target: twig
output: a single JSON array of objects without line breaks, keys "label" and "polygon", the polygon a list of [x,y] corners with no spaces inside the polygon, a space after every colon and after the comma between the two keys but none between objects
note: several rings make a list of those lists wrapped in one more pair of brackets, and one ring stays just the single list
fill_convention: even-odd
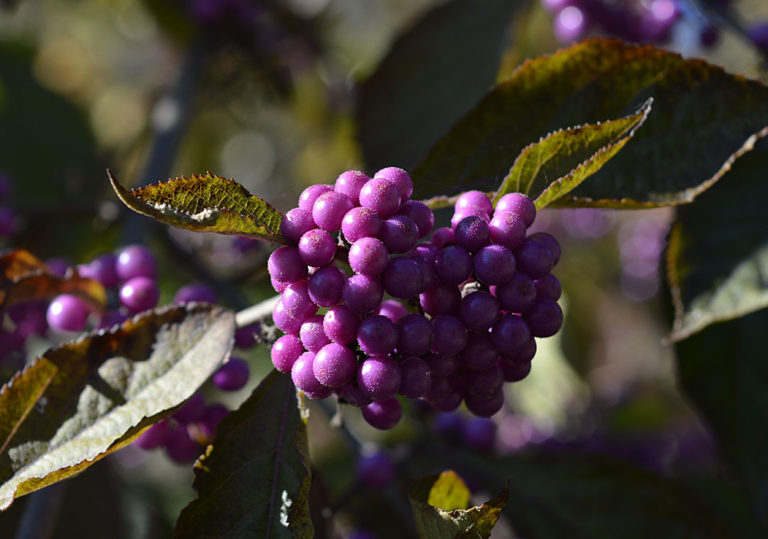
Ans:
[{"label": "twig", "polygon": [[15,535],[15,539],[45,539],[52,536],[55,524],[63,498],[66,482],[62,481],[51,485],[30,495],[25,507]]},{"label": "twig", "polygon": [[277,295],[240,311],[236,315],[236,323],[237,327],[243,327],[251,324],[255,322],[259,322],[270,319],[275,306],[280,299],[282,295]]}]

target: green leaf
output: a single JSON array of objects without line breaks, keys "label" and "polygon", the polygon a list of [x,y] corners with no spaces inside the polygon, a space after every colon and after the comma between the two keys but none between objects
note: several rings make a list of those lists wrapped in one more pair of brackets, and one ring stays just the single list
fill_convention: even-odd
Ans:
[{"label": "green leaf", "polygon": [[444,472],[443,474],[428,476],[417,481],[411,489],[409,496],[420,539],[428,539],[489,537],[507,502],[507,492],[505,491],[484,504],[467,509],[446,510],[431,504],[433,499],[450,505],[465,497],[468,503],[468,489],[461,479],[453,472]]},{"label": "green leaf", "polygon": [[64,277],[60,277],[49,272],[47,266],[39,259],[24,249],[11,249],[0,254],[0,306],[5,308],[18,303],[44,299],[51,299],[60,294],[72,294],[77,295],[87,301],[94,308],[98,310],[105,307],[107,299],[106,292],[102,284],[93,279],[80,277],[76,270],[70,272]]},{"label": "green leaf", "polygon": [[618,119],[595,124],[589,124],[557,131],[526,147],[515,161],[510,172],[495,195],[494,202],[509,192],[521,192],[534,199],[537,209],[550,205],[573,190],[615,156],[634,135],[638,127],[643,124],[651,110],[652,99],[648,99],[634,114]]},{"label": "green leaf", "polygon": [[375,72],[361,84],[357,114],[360,140],[366,164],[372,171],[389,166],[397,166],[411,170],[425,157],[430,147],[472,106],[481,98],[496,79],[513,14],[528,2],[521,0],[454,0],[440,3],[397,38]]},{"label": "green leaf", "polygon": [[469,503],[470,497],[470,491],[462,479],[453,470],[448,470],[441,473],[434,482],[429,492],[427,503],[432,506],[447,511],[451,511],[457,509],[466,509]]},{"label": "green leaf", "polygon": [[280,232],[281,214],[265,201],[250,193],[246,188],[234,181],[210,174],[179,178],[144,187],[129,190],[122,186],[108,170],[109,180],[118,196],[125,205],[137,212],[146,215],[166,224],[199,232],[214,232],[222,234],[241,235],[281,244],[285,243]]},{"label": "green leaf", "polygon": [[735,473],[751,494],[754,509],[768,530],[768,427],[765,419],[768,415],[768,363],[766,359],[765,336],[768,325],[768,309],[763,309],[742,318],[710,326],[698,333],[676,344],[678,375],[681,385],[714,431],[722,454]]},{"label": "green leaf", "polygon": [[695,203],[678,209],[677,218],[670,234],[666,255],[667,273],[676,313],[671,340],[678,340],[686,337],[713,323],[736,318],[768,306],[768,222],[765,217],[768,204],[768,183],[765,178],[768,167],[768,142],[762,140],[754,151],[737,161],[730,172],[710,190],[697,199]]},{"label": "green leaf", "polygon": [[[470,453],[460,453],[449,459],[443,459],[440,465],[453,467],[466,476],[474,478],[488,489],[507,488],[509,495],[504,512],[517,536],[541,539],[620,537],[624,539],[646,539],[650,537],[682,537],[734,539],[720,519],[693,493],[676,482],[615,459],[577,453],[570,451],[531,455],[489,456]],[[430,457],[428,465],[435,466],[434,457]]]},{"label": "green leaf", "polygon": [[626,44],[616,40],[593,39],[523,64],[507,79],[498,84],[442,139],[432,148],[427,157],[414,171],[415,197],[473,189],[496,190],[520,152],[532,142],[561,127],[593,123],[630,114],[652,96],[654,111],[630,143],[591,178],[559,201],[559,205],[628,208],[652,207],[689,202],[718,179],[738,157],[750,149],[756,139],[768,133],[768,88],[758,82],[724,72],[721,68],[699,60],[686,60],[676,54],[646,46]]},{"label": "green leaf", "polygon": [[194,485],[200,496],[188,505],[179,516],[175,533],[175,537],[257,537],[266,539],[276,537],[310,538],[314,535],[309,513],[308,499],[311,479],[305,422],[297,405],[296,390],[289,377],[273,370],[239,409],[226,417],[218,427],[215,443],[209,447],[207,454],[196,464]]},{"label": "green leaf", "polygon": [[0,391],[0,510],[4,510],[18,497],[78,473],[106,455],[129,444],[147,427],[169,414],[195,392],[215,370],[231,350],[235,326],[233,313],[217,306],[190,304],[182,307],[165,308],[136,317],[111,330],[88,334],[78,340],[50,349],[10,380]]}]

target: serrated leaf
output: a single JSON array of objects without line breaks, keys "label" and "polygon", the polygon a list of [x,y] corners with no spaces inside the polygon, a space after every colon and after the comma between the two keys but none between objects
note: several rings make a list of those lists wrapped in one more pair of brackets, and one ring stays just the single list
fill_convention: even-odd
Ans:
[{"label": "serrated leaf", "polygon": [[76,270],[71,271],[64,277],[60,277],[49,272],[45,263],[24,249],[14,249],[0,253],[0,306],[5,308],[18,303],[44,299],[50,299],[60,294],[73,294],[79,296],[91,304],[94,308],[99,309],[105,307],[107,298],[105,288],[96,280],[79,276]]},{"label": "serrated leaf", "polygon": [[470,493],[469,489],[461,478],[453,470],[448,470],[441,473],[434,482],[430,489],[427,503],[432,506],[447,511],[452,511],[458,509],[466,509],[470,500]]},{"label": "serrated leaf", "polygon": [[666,254],[667,273],[676,313],[671,340],[680,340],[714,323],[739,317],[768,306],[768,220],[765,215],[768,204],[768,183],[765,178],[768,167],[768,142],[762,139],[754,151],[737,161],[730,172],[709,191],[705,193],[693,204],[678,209],[676,221],[671,231]]},{"label": "serrated leaf", "polygon": [[507,79],[498,84],[442,139],[432,148],[427,157],[414,171],[415,197],[473,189],[489,190],[498,188],[514,160],[528,144],[563,126],[588,124],[629,114],[649,98],[654,97],[654,111],[630,143],[591,178],[559,201],[559,205],[627,208],[653,207],[690,202],[726,172],[734,160],[750,149],[756,139],[768,134],[768,89],[761,83],[726,73],[721,68],[699,60],[687,60],[676,54],[644,45],[629,45],[616,40],[591,39],[548,56],[525,62]]},{"label": "serrated leaf", "polygon": [[0,510],[4,510],[18,497],[78,473],[106,455],[132,442],[144,429],[167,415],[176,407],[190,397],[215,370],[231,350],[235,326],[233,313],[218,306],[189,304],[161,309],[136,317],[111,330],[88,334],[77,340],[48,350],[0,389]]},{"label": "serrated leaf", "polygon": [[508,492],[505,491],[484,504],[467,509],[458,509],[449,511],[441,509],[432,505],[428,502],[436,482],[442,476],[438,475],[432,475],[418,480],[411,489],[409,495],[419,537],[423,539],[468,538],[487,538],[496,524],[507,501]]},{"label": "serrated leaf", "polygon": [[194,486],[199,496],[180,513],[175,532],[176,537],[206,538],[211,537],[310,538],[314,535],[309,513],[308,499],[311,480],[305,421],[298,408],[295,388],[290,378],[273,370],[239,409],[226,417],[218,427],[216,440],[204,457],[196,464]]},{"label": "serrated leaf", "polygon": [[285,244],[279,229],[283,215],[262,199],[252,194],[243,186],[232,180],[209,174],[178,178],[145,187],[130,189],[123,187],[108,170],[109,179],[113,188],[123,203],[133,210],[175,227],[196,231],[245,236],[275,243]]},{"label": "serrated leaf", "polygon": [[764,527],[768,529],[768,429],[765,419],[768,415],[768,363],[765,350],[765,337],[768,326],[768,309],[763,309],[745,317],[714,325],[676,344],[678,378],[683,388],[715,433],[721,453],[752,498],[752,508],[759,515]]},{"label": "serrated leaf", "polygon": [[455,0],[440,3],[426,13],[395,40],[374,73],[360,85],[357,114],[359,137],[366,164],[372,171],[389,166],[398,166],[411,171],[426,155],[428,150],[464,113],[480,99],[495,81],[514,12],[528,3],[524,0]]},{"label": "serrated leaf", "polygon": [[494,203],[504,195],[510,192],[521,192],[534,199],[537,209],[548,206],[573,190],[589,177],[594,174],[623,148],[647,118],[651,109],[652,99],[648,99],[635,113],[625,117],[595,124],[589,124],[557,131],[526,147],[515,161],[512,168],[494,197]]},{"label": "serrated leaf", "polygon": [[599,456],[582,454],[572,451],[534,455],[482,456],[466,453],[456,457],[456,466],[488,488],[499,488],[505,484],[510,494],[504,512],[517,536],[541,539],[616,537],[624,539],[646,539],[650,537],[694,537],[698,539],[737,539],[695,494],[676,482],[615,459]]}]

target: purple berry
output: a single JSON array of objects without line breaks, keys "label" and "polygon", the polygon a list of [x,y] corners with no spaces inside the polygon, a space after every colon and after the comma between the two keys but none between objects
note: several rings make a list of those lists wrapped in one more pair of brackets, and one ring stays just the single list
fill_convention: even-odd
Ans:
[{"label": "purple berry", "polygon": [[349,308],[354,311],[363,314],[368,313],[375,309],[381,302],[383,295],[383,289],[381,283],[374,277],[361,274],[355,274],[348,279],[345,284],[342,293],[342,299]]},{"label": "purple berry", "polygon": [[360,193],[359,199],[361,206],[366,207],[372,210],[383,219],[388,218],[396,213],[400,206],[401,195],[396,185],[389,180],[384,178],[374,178],[365,184]]},{"label": "purple berry", "polygon": [[554,256],[550,248],[543,243],[529,237],[515,252],[515,258],[519,271],[523,272],[533,279],[536,279],[545,275],[550,272],[554,265]]},{"label": "purple berry", "polygon": [[321,383],[315,376],[313,366],[315,354],[308,352],[304,352],[294,363],[291,370],[291,376],[295,386],[312,398],[322,399],[330,395],[332,390]]},{"label": "purple berry", "polygon": [[217,402],[206,407],[203,416],[197,425],[201,435],[206,441],[207,443],[211,443],[215,438],[218,426],[225,417],[229,414],[230,410],[225,406]]},{"label": "purple berry", "polygon": [[409,174],[403,169],[395,167],[388,167],[377,171],[373,178],[382,178],[391,181],[397,188],[400,195],[400,200],[401,204],[406,203],[411,197],[413,190],[413,183]]},{"label": "purple berry", "polygon": [[330,340],[325,333],[323,325],[324,319],[323,315],[316,314],[309,317],[303,323],[299,332],[299,336],[302,344],[307,351],[317,353],[321,348],[330,343]]},{"label": "purple berry", "polygon": [[398,214],[406,216],[413,220],[417,227],[418,231],[418,238],[425,238],[432,230],[434,226],[434,214],[427,205],[417,201],[408,201],[400,207]]},{"label": "purple berry", "polygon": [[551,235],[545,232],[540,232],[530,235],[529,239],[538,241],[538,242],[542,243],[548,247],[552,253],[554,258],[553,264],[555,265],[559,262],[561,255],[561,249],[558,241]]},{"label": "purple berry", "polygon": [[385,400],[391,398],[398,392],[402,380],[400,367],[397,362],[390,358],[375,356],[367,359],[360,365],[357,374],[357,379],[358,387],[367,395],[375,401]]},{"label": "purple berry", "polygon": [[206,405],[204,396],[200,393],[195,393],[173,414],[173,418],[181,424],[187,424],[195,422],[202,418]]},{"label": "purple berry", "polygon": [[330,307],[338,303],[341,297],[342,291],[347,278],[345,274],[334,265],[330,265],[319,269],[310,276],[308,283],[308,290],[309,296],[314,303],[322,307]]},{"label": "purple berry", "polygon": [[356,340],[358,328],[360,324],[360,316],[345,305],[337,305],[332,307],[325,313],[323,321],[323,327],[326,334],[333,342],[344,345],[352,343]]},{"label": "purple berry", "polygon": [[302,322],[315,313],[317,309],[316,304],[311,300],[308,290],[308,282],[305,280],[297,280],[286,287],[281,298],[282,307],[289,316]]},{"label": "purple berry", "polygon": [[283,216],[280,227],[280,231],[287,243],[294,246],[298,245],[299,241],[303,234],[317,227],[312,217],[311,211],[306,210],[299,208],[295,208],[290,210]]},{"label": "purple berry", "polygon": [[749,26],[747,33],[749,37],[758,48],[768,48],[768,22],[760,22]]},{"label": "purple berry", "polygon": [[484,211],[489,215],[493,212],[493,207],[489,198],[486,194],[480,191],[475,190],[462,193],[457,199],[455,205],[455,210],[457,211],[470,206],[474,206],[478,207]]},{"label": "purple berry", "polygon": [[450,376],[458,369],[458,363],[455,357],[434,353],[427,355],[425,360],[429,367],[432,378],[445,378]]},{"label": "purple berry", "polygon": [[493,450],[496,434],[496,424],[492,421],[486,418],[472,418],[465,423],[462,430],[463,438],[466,445],[478,451],[489,452]]},{"label": "purple berry", "polygon": [[282,299],[280,299],[275,306],[273,313],[273,320],[278,328],[286,333],[298,333],[305,318],[299,318],[292,312],[284,306]]},{"label": "purple berry", "polygon": [[403,357],[416,356],[421,356],[429,352],[432,335],[432,326],[426,318],[418,314],[408,314],[398,320],[396,327],[398,335],[397,346],[397,350]]},{"label": "purple berry", "polygon": [[192,302],[216,303],[217,299],[215,291],[210,287],[204,284],[191,284],[181,287],[175,294],[173,302],[178,304]]},{"label": "purple berry", "polygon": [[453,314],[458,310],[461,299],[461,295],[456,286],[450,286],[439,284],[433,288],[419,295],[421,308],[431,316],[438,316],[444,314]]},{"label": "purple berry", "polygon": [[559,299],[562,293],[562,288],[559,280],[553,274],[547,274],[534,281],[537,297],[549,299],[555,301]]},{"label": "purple berry", "polygon": [[328,231],[320,229],[312,229],[303,234],[299,240],[298,251],[304,265],[319,267],[328,265],[334,258],[336,251],[336,242]]},{"label": "purple berry", "polygon": [[492,244],[483,248],[476,253],[474,260],[474,270],[478,280],[489,285],[500,285],[509,281],[514,274],[516,265],[515,258],[510,250],[501,245]]},{"label": "purple berry", "polygon": [[432,319],[433,340],[432,341],[432,351],[448,356],[456,355],[462,351],[466,345],[468,337],[467,326],[457,317],[450,315],[439,315]]},{"label": "purple berry", "polygon": [[431,385],[430,367],[427,362],[417,357],[409,357],[400,364],[401,374],[401,383],[399,393],[404,396],[410,398],[420,398],[428,392]]},{"label": "purple berry", "polygon": [[291,334],[287,334],[276,340],[271,351],[271,357],[274,367],[279,371],[283,373],[290,373],[293,365],[298,358],[305,350],[299,338],[295,335]]},{"label": "purple berry", "polygon": [[382,284],[385,291],[393,297],[403,299],[409,299],[418,295],[423,288],[423,272],[418,262],[409,258],[395,258],[390,260],[382,274]]},{"label": "purple berry", "polygon": [[489,333],[485,332],[473,332],[469,334],[467,344],[461,354],[461,364],[470,370],[483,371],[492,367],[500,355],[493,342]]},{"label": "purple berry", "polygon": [[518,214],[510,212],[504,212],[500,213],[496,213],[489,223],[489,228],[491,240],[495,243],[502,245],[510,249],[514,249],[520,246],[524,242],[526,235],[526,227],[521,216]]},{"label": "purple berry", "polygon": [[307,274],[307,268],[301,257],[297,248],[288,246],[284,246],[279,248],[271,254],[268,260],[268,271],[270,275],[276,281],[284,283],[289,283],[304,278]]},{"label": "purple berry", "polygon": [[354,242],[349,249],[349,263],[352,269],[357,273],[372,276],[376,276],[382,273],[386,267],[389,261],[387,248],[381,240],[370,237],[364,237]]},{"label": "purple berry", "polygon": [[465,421],[461,414],[455,413],[441,413],[436,414],[434,418],[433,425],[434,430],[439,434],[445,437],[453,438],[462,434]]},{"label": "purple berry", "polygon": [[402,408],[399,401],[393,397],[388,399],[373,402],[361,409],[365,421],[375,428],[382,430],[387,430],[393,428],[400,420],[402,416]]},{"label": "purple berry", "polygon": [[434,263],[434,260],[439,250],[434,244],[425,242],[419,244],[415,246],[411,253],[411,258],[420,258],[431,265]]},{"label": "purple berry", "polygon": [[257,344],[260,341],[261,325],[258,321],[253,323],[239,328],[235,331],[234,341],[234,345],[236,348],[245,350],[251,348]]},{"label": "purple berry", "polygon": [[398,333],[394,324],[386,317],[379,315],[372,315],[361,322],[358,329],[357,338],[358,343],[362,351],[369,355],[386,355],[393,351],[398,341]]},{"label": "purple berry", "polygon": [[312,217],[315,222],[320,228],[330,232],[335,232],[340,230],[343,219],[346,213],[354,207],[354,203],[346,195],[334,191],[330,191],[320,195],[315,202],[312,209]]},{"label": "purple berry", "polygon": [[128,317],[124,314],[117,310],[111,310],[103,313],[101,318],[97,327],[99,329],[108,329],[113,327],[113,326],[121,324],[126,321]]},{"label": "purple berry", "polygon": [[103,286],[108,288],[117,286],[119,279],[116,268],[117,258],[113,253],[106,253],[92,259],[87,265],[78,268],[81,276],[91,278],[100,282]]},{"label": "purple berry", "polygon": [[531,331],[527,324],[520,316],[513,314],[505,314],[494,324],[491,336],[496,347],[501,353],[510,354],[517,353],[525,348],[531,338]]},{"label": "purple berry", "polygon": [[270,277],[270,282],[274,290],[279,293],[282,294],[287,287],[290,283],[291,282],[282,282],[277,280],[273,277]]},{"label": "purple berry", "polygon": [[154,424],[147,429],[135,440],[134,445],[145,450],[150,450],[158,448],[165,445],[169,438],[171,430],[170,422],[166,419],[164,419]]},{"label": "purple berry", "polygon": [[488,213],[480,207],[470,205],[456,210],[451,219],[451,226],[454,230],[460,222],[467,217],[474,216],[481,217],[486,223],[490,221],[490,217]]},{"label": "purple berry", "polygon": [[464,398],[466,405],[470,412],[481,417],[491,417],[503,407],[504,401],[504,394],[501,387],[491,395],[480,395],[466,394]]},{"label": "purple berry", "polygon": [[366,406],[373,401],[356,386],[356,382],[353,381],[335,390],[340,399],[343,399],[343,403],[349,404],[353,406],[362,407]]},{"label": "purple berry", "polygon": [[357,463],[357,473],[360,480],[367,488],[379,489],[385,487],[393,481],[395,477],[395,466],[393,461],[389,455],[381,451],[368,455],[361,455]]},{"label": "purple berry", "polygon": [[72,263],[68,259],[60,257],[48,259],[45,263],[49,272],[54,275],[61,277],[65,277],[67,273],[72,266]]},{"label": "purple berry", "polygon": [[503,361],[500,364],[506,382],[517,382],[527,377],[531,370],[531,362],[525,363],[515,363]]},{"label": "purple berry", "polygon": [[352,380],[356,373],[357,369],[357,361],[353,352],[347,347],[334,343],[330,343],[321,348],[317,353],[313,361],[313,372],[316,379],[322,384],[327,387],[336,388],[343,386]]},{"label": "purple berry", "polygon": [[235,391],[241,389],[248,381],[250,374],[249,364],[241,358],[231,357],[228,361],[221,366],[213,376],[212,381],[215,386],[220,389],[226,391]]},{"label": "purple berry", "polygon": [[524,273],[516,272],[509,281],[496,287],[495,293],[503,310],[517,313],[521,313],[525,312],[532,307],[535,301],[537,292],[534,281]]},{"label": "purple berry", "polygon": [[553,335],[558,332],[562,325],[563,321],[563,313],[561,308],[555,301],[548,299],[537,299],[533,307],[525,313],[524,318],[530,328],[531,334],[536,337],[548,337]]},{"label": "purple berry", "polygon": [[435,230],[431,238],[431,243],[439,249],[441,249],[447,245],[454,243],[455,239],[455,235],[452,228],[442,227]]},{"label": "purple berry", "polygon": [[375,314],[381,315],[387,317],[395,324],[399,319],[408,314],[407,310],[400,302],[393,300],[384,300],[375,312]]},{"label": "purple berry", "polygon": [[67,331],[81,331],[85,328],[89,314],[89,309],[87,304],[82,300],[74,295],[64,294],[58,296],[49,304],[46,315],[46,319],[49,326],[53,329]]},{"label": "purple berry", "polygon": [[370,179],[367,175],[360,171],[350,170],[342,173],[336,180],[334,190],[347,196],[355,205],[359,204],[359,194],[363,187]]},{"label": "purple berry", "polygon": [[171,430],[165,448],[166,453],[171,461],[181,464],[188,464],[194,461],[198,458],[202,451],[201,445],[190,437],[188,430],[185,426],[180,425]]},{"label": "purple berry", "polygon": [[397,214],[385,220],[382,225],[381,238],[389,251],[393,253],[405,253],[411,250],[417,243],[419,236],[419,231],[417,225],[410,217]]},{"label": "purple berry", "polygon": [[534,222],[536,215],[536,209],[534,203],[525,195],[521,193],[510,193],[501,197],[496,205],[494,215],[500,215],[508,212],[519,216],[526,227],[530,227]]},{"label": "purple berry", "polygon": [[314,205],[317,199],[323,194],[333,190],[332,186],[321,184],[316,185],[312,185],[306,188],[299,197],[298,205],[300,209],[307,211],[311,213],[313,210]]},{"label": "purple berry", "polygon": [[39,300],[13,304],[7,307],[7,313],[16,326],[16,331],[24,338],[34,334],[43,335],[49,327],[46,318],[46,314],[48,307],[48,302],[45,300]]},{"label": "purple berry", "polygon": [[153,279],[147,277],[139,276],[130,279],[123,284],[119,291],[119,297],[121,304],[134,314],[148,309],[154,308],[157,304],[159,297],[159,290],[156,283]]},{"label": "purple berry", "polygon": [[474,216],[468,216],[461,220],[457,225],[454,232],[456,244],[471,253],[473,253],[485,246],[490,242],[490,233],[488,223],[480,217]]},{"label": "purple berry", "polygon": [[488,369],[481,371],[475,371],[467,370],[464,376],[464,381],[466,385],[465,390],[466,394],[479,395],[484,395],[489,396],[496,392],[504,383],[503,371],[499,364],[496,363]]},{"label": "purple berry", "polygon": [[146,247],[139,245],[131,245],[123,249],[118,253],[115,268],[118,278],[124,281],[136,277],[143,277],[154,278],[156,275],[156,264],[154,256]]},{"label": "purple berry", "polygon": [[375,237],[379,236],[382,226],[382,220],[374,211],[369,208],[363,207],[355,207],[346,213],[342,221],[341,229],[345,239],[349,242],[352,243],[364,237]]},{"label": "purple berry", "polygon": [[431,262],[419,256],[411,256],[410,260],[414,260],[419,268],[420,276],[416,279],[421,282],[421,286],[417,293],[423,293],[435,287],[438,282],[438,280],[434,270],[434,264]]},{"label": "purple berry", "polygon": [[446,378],[433,378],[431,387],[426,398],[435,409],[444,412],[449,412],[455,410],[462,403],[463,395],[454,377]]},{"label": "purple berry", "polygon": [[479,331],[489,329],[496,321],[500,313],[498,300],[488,293],[483,291],[475,291],[462,298],[459,309],[460,317],[468,329]]},{"label": "purple berry", "polygon": [[536,354],[537,348],[535,339],[532,335],[528,342],[518,350],[516,352],[509,354],[502,354],[501,361],[509,363],[520,364],[530,363]]},{"label": "purple berry", "polygon": [[451,245],[441,249],[436,256],[434,265],[436,274],[439,280],[447,285],[456,286],[468,279],[472,272],[473,264],[471,255],[464,249],[457,246]]}]

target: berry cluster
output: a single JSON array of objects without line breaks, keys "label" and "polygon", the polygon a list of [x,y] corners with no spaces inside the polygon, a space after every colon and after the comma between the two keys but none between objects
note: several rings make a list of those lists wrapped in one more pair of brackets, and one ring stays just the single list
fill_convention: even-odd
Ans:
[{"label": "berry cluster", "polygon": [[544,7],[553,13],[553,29],[556,37],[562,43],[570,43],[583,38],[592,26],[605,33],[633,42],[663,43],[669,41],[674,26],[684,21],[694,25],[698,30],[700,44],[705,47],[713,46],[719,38],[717,27],[696,11],[687,6],[685,0],[651,0],[646,2],[602,0],[541,0]]},{"label": "berry cluster", "polygon": [[536,349],[535,338],[555,335],[562,323],[559,282],[550,272],[560,257],[559,243],[546,232],[525,236],[537,213],[531,200],[517,192],[500,198],[495,210],[486,194],[473,190],[458,197],[450,228],[435,229],[430,241],[418,243],[432,232],[435,217],[425,204],[409,200],[413,189],[411,177],[402,169],[391,167],[379,171],[371,178],[356,170],[341,174],[334,185],[315,185],[307,188],[299,197],[299,207],[286,213],[280,229],[289,245],[277,249],[269,258],[268,267],[274,288],[283,295],[272,313],[277,327],[286,333],[273,344],[272,360],[279,372],[290,373],[296,386],[310,398],[321,399],[335,393],[340,401],[361,407],[365,420],[375,428],[390,429],[400,420],[403,411],[396,395],[425,400],[440,411],[452,411],[464,401],[469,410],[479,416],[491,416],[503,406],[503,382],[520,380],[528,374]]}]

